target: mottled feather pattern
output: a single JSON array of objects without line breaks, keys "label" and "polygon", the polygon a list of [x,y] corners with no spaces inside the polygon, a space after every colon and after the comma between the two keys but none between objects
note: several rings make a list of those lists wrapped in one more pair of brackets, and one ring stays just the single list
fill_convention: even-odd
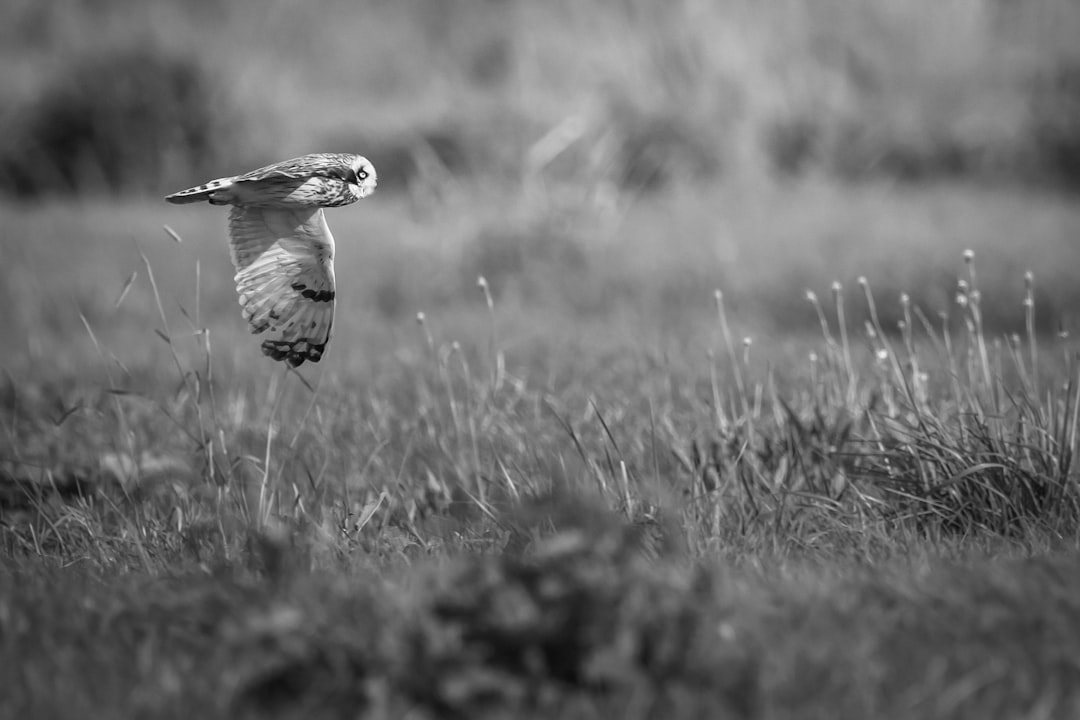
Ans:
[{"label": "mottled feather pattern", "polygon": [[216,180],[166,197],[172,203],[204,202],[233,205],[229,218],[230,255],[236,270],[235,279],[243,314],[253,333],[268,333],[261,347],[266,355],[294,366],[320,360],[325,352],[333,324],[336,293],[333,267],[334,241],[321,208],[349,204],[372,193],[377,183],[374,167],[362,156],[323,153],[281,162],[240,175]]},{"label": "mottled feather pattern", "polygon": [[303,208],[326,207],[335,207],[350,204],[359,199],[350,188],[350,184],[340,180],[317,177],[302,179],[282,177],[269,177],[261,180],[236,181],[232,190],[236,197],[235,203],[250,206],[275,207],[299,207]]},{"label": "mottled feather pattern", "polygon": [[260,180],[274,176],[290,178],[305,179],[312,177],[321,177],[343,179],[342,168],[348,168],[357,156],[348,154],[334,153],[316,153],[297,158],[276,163],[259,168],[239,176],[235,179],[244,181],[253,180]]}]

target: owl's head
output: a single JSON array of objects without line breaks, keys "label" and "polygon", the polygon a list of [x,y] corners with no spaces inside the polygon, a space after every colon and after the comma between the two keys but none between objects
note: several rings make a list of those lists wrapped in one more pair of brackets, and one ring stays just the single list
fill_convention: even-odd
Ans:
[{"label": "owl's head", "polygon": [[360,198],[366,197],[375,191],[377,184],[377,177],[376,172],[372,164],[365,158],[358,155],[354,155],[349,167],[348,182],[356,186]]}]

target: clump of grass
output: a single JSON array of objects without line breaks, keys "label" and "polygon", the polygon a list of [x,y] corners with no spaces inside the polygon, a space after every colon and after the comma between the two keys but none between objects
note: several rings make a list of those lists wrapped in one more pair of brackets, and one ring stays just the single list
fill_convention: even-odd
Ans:
[{"label": "clump of grass", "polygon": [[[1034,275],[1025,275],[1025,332],[993,341],[984,330],[981,311],[982,295],[978,284],[973,251],[963,254],[968,276],[959,280],[957,297],[965,332],[957,339],[946,328],[938,330],[902,297],[905,319],[900,328],[903,346],[896,350],[883,341],[880,348],[889,358],[891,396],[877,440],[879,452],[870,454],[869,471],[904,510],[924,520],[929,515],[936,527],[968,533],[982,528],[1001,533],[1018,532],[1026,523],[1072,526],[1077,520],[1077,495],[1072,460],[1076,447],[1077,395],[1074,358],[1067,350],[1062,365],[1055,357],[1041,358],[1036,332]],[[937,356],[925,360],[919,351],[916,321],[925,331],[924,345],[937,351]],[[1046,359],[1058,366],[1049,385],[1040,379]],[[939,388],[948,388],[937,402],[932,402],[934,381]],[[941,377],[930,377],[935,368]]]},{"label": "clump of grass", "polygon": [[716,431],[711,438],[693,441],[682,462],[698,480],[694,506],[708,536],[734,521],[741,527],[766,519],[796,538],[833,528],[911,527],[934,536],[941,533],[1022,535],[1034,526],[1066,532],[1078,522],[1078,497],[1072,460],[1076,447],[1077,393],[1073,355],[1046,352],[1036,331],[1035,284],[1031,272],[1024,277],[1025,332],[994,341],[984,329],[973,251],[964,253],[966,273],[957,284],[962,331],[956,332],[946,317],[933,324],[906,294],[899,297],[901,320],[894,331],[883,327],[868,280],[859,278],[868,317],[859,354],[871,362],[856,362],[852,330],[846,326],[844,296],[839,283],[832,286],[833,308],[827,312],[813,292],[807,294],[820,320],[825,347],[811,354],[806,386],[784,397],[771,370],[750,380],[753,365],[733,342],[719,292],[720,328],[731,378],[730,385],[711,375]]},{"label": "clump of grass", "polygon": [[448,712],[467,712],[486,707],[524,710],[571,706],[590,697],[595,702],[661,707],[683,704],[720,709],[753,707],[757,700],[753,652],[717,634],[720,608],[707,602],[711,578],[655,570],[647,540],[604,508],[582,502],[581,498],[552,496],[531,501],[502,517],[526,541],[520,551],[458,563],[436,579],[420,604],[429,619],[417,628],[410,664],[414,690],[434,706]]}]

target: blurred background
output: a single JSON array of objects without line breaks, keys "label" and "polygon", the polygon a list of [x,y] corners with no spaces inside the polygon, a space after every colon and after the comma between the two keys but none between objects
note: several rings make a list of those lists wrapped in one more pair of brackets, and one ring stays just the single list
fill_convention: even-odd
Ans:
[{"label": "blurred background", "polygon": [[[1074,0],[443,0],[7,0],[0,8],[0,233],[0,300],[8,309],[0,329],[20,339],[16,355],[33,368],[84,333],[78,313],[111,342],[131,346],[131,327],[146,336],[155,321],[147,283],[137,253],[146,253],[164,293],[204,325],[242,333],[224,242],[224,213],[207,208],[173,208],[159,201],[168,192],[311,151],[349,151],[368,155],[379,171],[379,194],[330,218],[339,246],[340,317],[336,342],[341,363],[369,348],[373,334],[396,338],[421,310],[487,322],[476,276],[488,278],[510,343],[551,337],[689,335],[711,319],[713,291],[720,288],[736,323],[773,336],[817,326],[807,289],[826,299],[833,280],[855,293],[855,278],[867,276],[887,322],[899,316],[898,294],[908,291],[930,319],[952,311],[963,249],[976,250],[988,323],[1006,333],[1022,330],[1023,273],[1035,272],[1041,329],[1069,328],[1080,294],[1074,275],[1080,259],[1080,4]],[[160,229],[165,223],[185,240],[174,244]]]}]

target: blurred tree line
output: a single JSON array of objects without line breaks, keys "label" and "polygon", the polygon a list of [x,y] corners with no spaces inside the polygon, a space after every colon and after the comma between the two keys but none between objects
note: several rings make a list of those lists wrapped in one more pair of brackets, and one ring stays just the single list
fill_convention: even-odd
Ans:
[{"label": "blurred tree line", "polygon": [[[1080,31],[1080,5],[1070,1],[920,0],[902,12],[885,0],[831,0],[762,4],[737,1],[556,0],[543,6],[519,0],[425,0],[407,4],[324,0],[298,9],[287,3],[205,0],[174,8],[160,0],[54,3],[14,0],[0,11],[6,61],[23,55],[40,66],[0,108],[0,193],[19,197],[156,192],[277,158],[284,148],[342,150],[364,147],[391,185],[429,171],[484,175],[536,171],[537,159],[574,180],[603,176],[618,187],[646,190],[746,171],[746,153],[769,174],[781,177],[818,173],[847,180],[878,176],[914,181],[948,178],[1080,188],[1080,51],[1042,40],[1067,21]],[[282,82],[238,98],[233,77],[257,66]],[[260,14],[274,19],[244,35]],[[220,25],[210,40],[184,42]],[[254,133],[252,123],[264,117],[287,118],[264,124]]]}]

